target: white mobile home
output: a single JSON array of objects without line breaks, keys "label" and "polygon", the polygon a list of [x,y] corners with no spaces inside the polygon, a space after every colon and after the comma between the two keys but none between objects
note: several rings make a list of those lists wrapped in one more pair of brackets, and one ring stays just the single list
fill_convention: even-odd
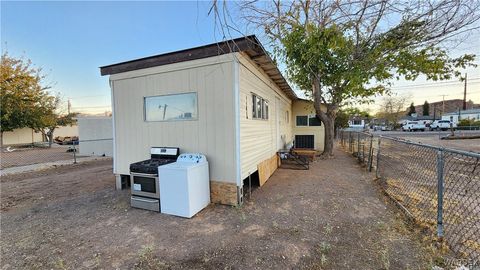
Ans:
[{"label": "white mobile home", "polygon": [[205,154],[210,165],[210,182],[212,202],[235,205],[241,203],[243,180],[258,171],[261,186],[278,166],[277,151],[297,141],[296,147],[323,150],[324,127],[314,116],[313,103],[298,98],[254,35],[242,38],[101,67],[101,75],[109,75],[112,93],[114,147],[114,172],[117,176],[117,187],[121,187],[121,175],[129,175],[129,164],[147,158],[151,146],[166,146],[179,147],[181,152],[199,152]]},{"label": "white mobile home", "polygon": [[456,124],[458,124],[460,120],[465,119],[471,120],[475,121],[480,120],[480,109],[470,109],[468,110],[462,110],[454,112],[448,113],[442,115],[442,120],[449,120]]}]

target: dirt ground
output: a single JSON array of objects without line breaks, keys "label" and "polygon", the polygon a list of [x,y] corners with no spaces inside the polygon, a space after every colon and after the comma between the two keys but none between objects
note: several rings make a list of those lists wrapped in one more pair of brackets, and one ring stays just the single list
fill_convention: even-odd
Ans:
[{"label": "dirt ground", "polygon": [[404,269],[428,269],[434,263],[430,247],[418,239],[422,237],[406,225],[398,210],[389,204],[373,182],[347,153],[336,151],[336,159],[314,162],[309,171],[278,169],[263,187],[254,191],[251,199],[239,208],[212,204],[190,220],[129,207],[129,190],[115,191],[111,161],[65,166],[47,171],[2,177],[1,182],[1,269],[184,269]]},{"label": "dirt ground", "polygon": [[[415,142],[437,146],[456,149],[460,150],[469,151],[480,152],[480,139],[473,139],[451,140],[441,140],[440,137],[446,136],[449,132],[405,132],[398,131],[398,132],[393,131],[391,132],[376,132],[375,135],[383,135],[400,138],[408,140]],[[476,131],[456,131],[457,136],[480,135],[480,132]]]},{"label": "dirt ground", "polygon": [[[73,152],[66,152],[70,146],[63,146],[55,145],[50,148],[32,148],[16,149],[15,151],[11,152],[4,151],[0,153],[1,164],[1,168],[5,168],[35,164],[49,162],[64,160],[73,160]],[[81,157],[78,154],[77,157]]]}]

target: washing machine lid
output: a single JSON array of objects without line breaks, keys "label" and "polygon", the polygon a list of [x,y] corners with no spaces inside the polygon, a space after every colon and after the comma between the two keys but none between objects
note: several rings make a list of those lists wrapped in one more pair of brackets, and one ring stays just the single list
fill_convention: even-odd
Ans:
[{"label": "washing machine lid", "polygon": [[172,170],[187,170],[201,166],[206,166],[207,164],[207,162],[198,163],[180,162],[176,162],[172,163],[164,165],[158,167],[159,171],[163,169]]},{"label": "washing machine lid", "polygon": [[184,153],[180,155],[179,155],[177,159],[177,162],[186,163],[196,164],[199,163],[203,163],[207,162],[206,156],[200,153]]}]

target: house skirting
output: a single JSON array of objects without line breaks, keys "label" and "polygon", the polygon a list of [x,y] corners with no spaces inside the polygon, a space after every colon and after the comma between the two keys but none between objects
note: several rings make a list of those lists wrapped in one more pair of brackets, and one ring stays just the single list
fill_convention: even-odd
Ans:
[{"label": "house skirting", "polygon": [[270,177],[278,167],[279,163],[279,159],[277,153],[270,158],[263,161],[257,165],[259,177],[259,182],[260,186],[264,186],[263,185]]},{"label": "house skirting", "polygon": [[240,193],[235,183],[230,183],[214,181],[210,181],[210,187],[211,203],[217,203],[227,205],[237,206],[237,205],[241,204],[238,194]]}]

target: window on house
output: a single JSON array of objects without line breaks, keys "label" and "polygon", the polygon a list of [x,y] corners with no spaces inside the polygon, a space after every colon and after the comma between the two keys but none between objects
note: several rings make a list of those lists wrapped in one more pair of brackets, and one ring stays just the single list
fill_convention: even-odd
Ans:
[{"label": "window on house", "polygon": [[321,121],[314,115],[299,115],[301,116],[296,116],[296,126],[321,126]]},{"label": "window on house", "polygon": [[321,126],[321,121],[314,115],[310,115],[309,118],[309,126]]},{"label": "window on house", "polygon": [[289,122],[289,112],[288,109],[285,113],[285,121],[287,125]]},{"label": "window on house", "polygon": [[269,111],[268,101],[262,99],[262,106],[263,104],[262,113],[262,119],[268,119],[268,115]]},{"label": "window on house", "polygon": [[178,94],[144,97],[144,117],[145,121],[173,121],[192,120],[196,120],[198,116],[197,113],[197,93],[184,93],[182,94]]},{"label": "window on house", "polygon": [[308,126],[308,116],[296,116],[296,126]]},{"label": "window on house", "polygon": [[269,115],[269,106],[268,101],[254,94],[252,94],[252,118],[255,119],[268,119]]},{"label": "window on house", "polygon": [[361,120],[356,119],[354,120],[353,121],[353,125],[361,125]]}]

